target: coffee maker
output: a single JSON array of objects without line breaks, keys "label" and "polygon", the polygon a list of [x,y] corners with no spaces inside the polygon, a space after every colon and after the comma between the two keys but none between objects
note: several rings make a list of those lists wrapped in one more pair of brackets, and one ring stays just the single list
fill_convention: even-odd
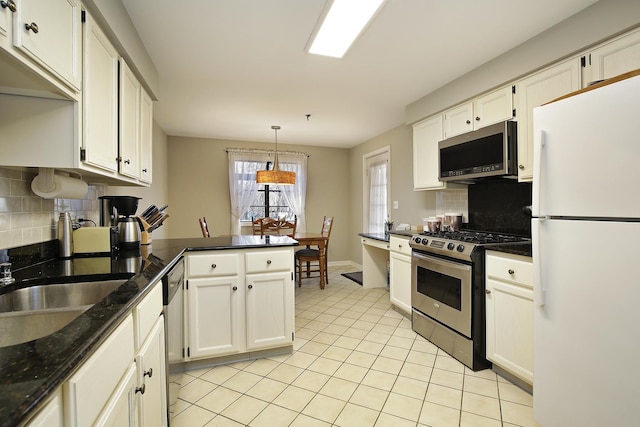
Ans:
[{"label": "coffee maker", "polygon": [[130,253],[136,253],[140,251],[140,244],[141,230],[139,222],[135,215],[138,205],[139,197],[129,196],[101,196],[99,199],[101,204],[100,209],[100,225],[110,227],[111,243],[111,252]]}]

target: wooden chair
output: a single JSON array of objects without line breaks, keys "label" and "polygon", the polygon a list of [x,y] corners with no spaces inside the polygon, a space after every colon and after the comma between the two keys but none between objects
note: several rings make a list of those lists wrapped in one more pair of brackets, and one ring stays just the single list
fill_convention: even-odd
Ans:
[{"label": "wooden chair", "polygon": [[207,222],[205,217],[201,217],[203,218],[199,218],[199,222],[203,236],[204,238],[210,237],[210,235]]},{"label": "wooden chair", "polygon": [[325,216],[322,223],[321,234],[327,238],[323,247],[312,248],[308,247],[295,252],[295,267],[297,271],[299,288],[301,285],[303,270],[307,278],[312,277],[310,273],[319,273],[321,288],[324,289],[324,282],[328,283],[328,252],[329,240],[332,228],[334,217],[327,217]]},{"label": "wooden chair", "polygon": [[269,218],[270,222],[266,217],[262,223],[261,231],[261,235],[286,235],[292,237],[295,233],[297,225],[297,216],[295,216],[293,222],[287,221],[283,219],[274,220]]}]

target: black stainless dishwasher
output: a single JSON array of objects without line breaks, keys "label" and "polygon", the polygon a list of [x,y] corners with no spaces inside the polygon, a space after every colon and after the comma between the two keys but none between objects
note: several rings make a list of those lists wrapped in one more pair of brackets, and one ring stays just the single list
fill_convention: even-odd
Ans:
[{"label": "black stainless dishwasher", "polygon": [[166,343],[167,385],[167,416],[170,425],[174,414],[182,378],[184,371],[184,359],[182,350],[184,341],[184,311],[183,307],[184,293],[184,258],[181,257],[166,275],[162,278],[163,286],[163,310],[165,326]]}]

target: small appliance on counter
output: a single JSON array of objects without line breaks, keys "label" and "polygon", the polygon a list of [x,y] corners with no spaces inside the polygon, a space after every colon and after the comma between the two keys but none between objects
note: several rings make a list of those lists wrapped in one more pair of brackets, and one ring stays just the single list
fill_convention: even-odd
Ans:
[{"label": "small appliance on counter", "polygon": [[141,231],[140,224],[135,214],[140,198],[132,196],[99,196],[101,202],[100,217],[100,225],[110,227],[111,233],[111,248],[112,252],[116,252],[138,253],[140,249]]}]

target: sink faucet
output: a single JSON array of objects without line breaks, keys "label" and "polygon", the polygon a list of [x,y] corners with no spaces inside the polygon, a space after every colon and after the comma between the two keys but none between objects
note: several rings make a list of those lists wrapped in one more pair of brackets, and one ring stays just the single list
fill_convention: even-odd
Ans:
[{"label": "sink faucet", "polygon": [[0,280],[0,286],[5,286],[15,282],[15,278],[11,276],[11,263],[9,262],[2,262],[4,263],[0,263],[0,269],[1,273]]}]

